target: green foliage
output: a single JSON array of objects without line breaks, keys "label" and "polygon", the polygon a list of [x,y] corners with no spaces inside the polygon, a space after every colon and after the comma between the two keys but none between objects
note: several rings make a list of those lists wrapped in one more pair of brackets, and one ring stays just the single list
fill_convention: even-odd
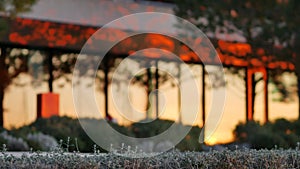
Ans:
[{"label": "green foliage", "polygon": [[[247,0],[243,1],[237,0],[212,1],[192,0],[175,0],[176,6],[174,10],[177,15],[188,19],[194,23],[205,32],[209,30],[213,32],[219,27],[225,27],[225,32],[232,33],[237,33],[244,36],[248,42],[255,48],[264,46],[268,43],[274,45],[277,43],[275,37],[281,45],[285,42],[289,45],[294,45],[289,42],[293,37],[293,33],[299,32],[299,16],[296,11],[299,11],[299,1],[295,0],[284,1],[270,0],[261,1],[251,0]],[[204,22],[199,22],[198,18],[205,17],[208,21],[208,23]],[[272,48],[264,48],[270,53],[274,52]],[[259,27],[260,31],[253,31]],[[278,13],[280,13],[280,17],[278,17]]]},{"label": "green foliage", "polygon": [[[32,141],[27,139],[28,134],[38,133],[40,132],[54,137],[61,144],[62,148],[70,152],[74,151],[78,151],[77,148],[78,148],[80,152],[93,152],[94,150],[93,146],[95,144],[89,137],[82,128],[78,120],[67,117],[52,117],[48,119],[38,119],[33,123],[27,126],[22,127],[18,129],[15,129],[9,132],[16,137],[22,138],[28,143],[29,147],[31,147],[35,150],[41,150],[41,146]],[[113,123],[109,122],[112,128],[121,133],[125,135],[134,137],[141,138],[149,137],[157,135],[167,130],[171,125],[175,125],[178,129],[182,128],[187,127],[167,120],[155,120],[148,123],[135,123],[130,126],[126,127]],[[199,127],[192,127],[191,131],[188,134],[176,147],[178,149],[183,151],[188,150],[190,151],[195,150],[200,150],[200,144],[198,141],[201,130]],[[97,120],[97,123],[101,123],[105,120]],[[106,150],[100,149],[101,152],[105,152]],[[96,119],[84,119],[93,121]]]},{"label": "green foliage", "polygon": [[196,151],[200,151],[202,150],[201,145],[199,141],[200,131],[201,133],[201,128],[197,127],[192,127],[190,131],[186,137],[177,145],[176,146],[177,149],[182,150]]},{"label": "green foliage", "polygon": [[4,141],[6,145],[8,150],[13,151],[28,151],[29,149],[28,143],[23,139],[18,137],[16,137],[12,135],[6,131],[2,131],[4,132],[0,133],[0,136]]},{"label": "green foliage", "polygon": [[8,143],[7,142],[3,137],[0,137],[0,149],[2,149],[3,145]]},{"label": "green foliage", "polygon": [[[140,138],[144,138],[158,135],[162,133],[167,130],[167,129],[173,125],[175,125],[174,127],[177,127],[179,131],[181,128],[188,127],[183,125],[172,122],[174,121],[164,120],[155,120],[149,123],[134,123],[131,127],[132,132],[134,133],[135,137]],[[197,150],[197,151],[201,150],[201,146],[199,142],[199,137],[201,130],[201,128],[193,126],[187,136],[180,142],[175,147],[181,151],[185,151],[189,150],[190,151]]]},{"label": "green foliage", "polygon": [[[78,120],[67,117],[55,117],[57,116],[46,119],[41,119],[43,118],[38,119],[33,123],[27,126],[22,127],[18,129],[12,131],[14,134],[24,138],[26,137],[28,133],[32,133],[41,132],[48,135],[53,136],[58,142],[61,140],[63,141],[63,145],[62,145],[64,148],[69,147],[68,151],[75,151],[76,149],[76,145],[74,144],[78,144],[78,146],[81,152],[91,152],[93,148],[94,143],[93,142],[86,134],[82,128]],[[77,139],[77,143],[75,143],[75,139]],[[70,140],[67,140],[68,137],[70,137]]]},{"label": "green foliage", "polygon": [[160,134],[168,129],[174,122],[167,120],[154,120],[154,121],[147,123],[136,123],[132,124],[132,132],[136,134],[134,135],[138,138],[142,138],[154,136]]},{"label": "green foliage", "polygon": [[32,5],[34,5],[38,0],[5,0],[1,0],[0,3],[0,11],[4,12],[5,15],[15,17],[17,14],[22,13],[29,12],[31,9]]},{"label": "green foliage", "polygon": [[247,142],[252,137],[254,136],[251,134],[255,133],[261,129],[261,127],[258,122],[251,121],[245,124],[240,123],[240,124],[237,125],[234,131],[235,136],[236,140],[236,141],[241,142]]},{"label": "green foliage", "polygon": [[[52,117],[48,119],[39,119],[35,122],[27,126],[9,131],[8,134],[16,138],[21,138],[34,150],[42,150],[41,145],[34,141],[28,139],[28,134],[41,133],[53,136],[59,143],[62,149],[69,152],[77,151],[84,152],[93,152],[95,143],[89,138],[82,128],[78,120],[67,117]],[[235,135],[235,141],[238,143],[250,143],[251,148],[260,149],[266,148],[271,149],[275,147],[286,148],[294,148],[298,146],[297,144],[300,140],[299,134],[300,132],[300,120],[290,122],[284,119],[279,119],[274,122],[263,125],[261,125],[257,122],[251,121],[245,124],[240,123],[234,131]],[[128,127],[120,126],[114,123],[109,123],[113,128],[119,132],[131,137],[143,138],[157,135],[168,129],[171,125],[175,125],[178,129],[188,127],[166,120],[155,120],[148,123],[135,123]],[[182,151],[201,151],[201,146],[198,141],[201,130],[199,127],[192,127],[190,131],[187,135],[175,148]],[[7,141],[0,138],[0,144],[7,143]],[[102,120],[96,120],[100,123],[105,122]],[[105,152],[101,148],[99,152]],[[86,119],[89,120],[94,120],[96,119]]]},{"label": "green foliage", "polygon": [[266,125],[261,125],[257,122],[255,122],[251,121],[245,124],[240,123],[235,129],[234,131],[235,135],[235,141],[240,142],[246,142],[250,143],[252,148],[258,149],[265,148],[270,149],[275,147],[275,146],[283,148],[294,148],[297,146],[297,142],[300,142],[300,139],[299,134],[300,128],[298,128],[299,122],[300,121],[295,121],[291,122],[284,119],[279,119],[275,121],[276,122],[265,124]]},{"label": "green foliage", "polygon": [[292,123],[292,131],[294,131],[296,135],[300,136],[300,119],[297,120]]},{"label": "green foliage", "polygon": [[251,144],[251,147],[257,149],[261,149],[265,148],[270,149],[274,148],[276,146],[287,148],[288,146],[286,142],[284,140],[280,135],[273,133],[271,133],[267,130],[263,129],[258,131],[249,139],[249,140]]},{"label": "green foliage", "polygon": [[[258,51],[262,49],[264,50],[265,56],[268,56],[268,61],[263,61],[267,64],[274,61],[286,61],[295,64],[295,71],[298,79],[300,75],[300,50],[300,33],[299,28],[300,22],[299,13],[300,1],[296,0],[266,0],[262,1],[252,0],[224,0],[220,1],[198,0],[174,0],[176,6],[174,9],[175,14],[188,20],[194,24],[205,33],[214,33],[218,32],[226,34],[230,36],[232,33],[244,38],[247,43],[251,45],[252,52],[245,57],[244,57],[250,66],[252,65],[251,60],[253,58],[262,59],[262,55]],[[272,81],[281,97],[277,101],[287,101],[293,98],[292,94],[296,92],[291,86],[286,86],[284,82],[277,77],[281,76],[284,70],[276,71],[269,71],[270,83]],[[259,80],[255,80],[252,86],[255,92],[255,87]],[[180,23],[179,26],[184,28],[184,23]],[[235,56],[239,59],[243,59],[238,56]],[[288,90],[294,90],[291,92]]]}]

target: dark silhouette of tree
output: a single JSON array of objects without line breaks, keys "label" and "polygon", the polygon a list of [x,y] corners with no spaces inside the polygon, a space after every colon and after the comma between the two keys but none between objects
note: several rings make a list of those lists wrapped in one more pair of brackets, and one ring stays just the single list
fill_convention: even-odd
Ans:
[{"label": "dark silhouette of tree", "polygon": [[1,50],[0,65],[0,126],[3,127],[3,119],[4,107],[3,103],[4,99],[4,92],[7,87],[9,84],[11,79],[10,78],[8,74],[8,70],[4,67],[6,67],[5,63],[5,59],[4,54],[5,56],[3,49]]},{"label": "dark silhouette of tree", "polygon": [[[10,67],[6,62],[7,58],[6,58],[9,53],[10,53],[10,49],[8,49],[4,47],[1,48],[0,63],[0,127],[3,127],[3,123],[4,121],[3,117],[4,113],[4,109],[3,105],[4,97],[5,90],[15,76],[16,77],[21,72],[22,72],[24,67],[20,65],[16,65],[16,66],[20,66],[19,68],[15,69],[13,73],[10,73],[8,69]],[[21,1],[17,0],[1,0],[0,3],[0,13],[5,16],[10,17],[15,17],[20,13],[26,12],[30,11],[32,5],[38,1],[36,0],[25,0]],[[0,20],[0,33],[6,29],[9,29],[5,23],[6,22],[1,22],[1,18]]]},{"label": "dark silhouette of tree", "polygon": [[[156,70],[160,68],[156,67],[154,66],[156,66],[154,62],[158,62],[154,60],[152,62],[152,67],[148,66],[145,67],[149,67],[148,68],[133,77],[132,82],[132,83],[146,88],[146,103],[145,110],[147,111],[147,115],[146,118],[148,119],[150,118],[151,110],[152,112],[150,101],[151,92],[153,92],[156,88],[157,87],[156,84],[157,83],[160,85],[162,85],[168,82],[170,82],[171,76],[166,72],[158,70]],[[150,62],[146,59],[139,64],[145,64],[143,65],[151,64],[151,60]],[[157,108],[159,106],[157,101],[155,107]],[[157,80],[159,81],[156,81],[156,75],[158,79]],[[156,112],[158,116],[158,114],[160,112]],[[171,86],[175,86],[174,84]],[[159,93],[155,93],[156,95]]]},{"label": "dark silhouette of tree", "polygon": [[[33,53],[22,52],[22,50],[21,49],[7,48],[2,47],[1,49],[0,66],[0,117],[1,121],[0,122],[2,128],[3,126],[3,121],[4,109],[3,104],[5,91],[7,87],[11,84],[18,75],[23,72],[28,72],[28,59],[30,54],[32,54]],[[18,85],[17,81],[15,84]]]},{"label": "dark silhouette of tree", "polygon": [[[155,62],[159,61],[160,60],[139,59],[140,60],[131,59],[131,63],[132,62],[138,63],[139,69],[146,68],[137,74],[133,74],[135,73],[129,62],[128,64],[122,67],[122,71],[116,71],[117,75],[116,75],[114,80],[116,84],[120,85],[120,84],[128,82],[128,80],[131,80],[130,83],[137,86],[144,87],[146,91],[146,104],[145,108],[146,112],[146,118],[149,119],[152,111],[150,103],[150,99],[151,92],[153,92],[156,88],[156,77],[157,75],[159,85],[163,85],[171,79],[170,75],[166,72],[158,70],[157,72],[156,67],[157,66]],[[114,68],[117,68],[122,60],[119,60],[115,62]],[[155,106],[158,107],[157,103]]]},{"label": "dark silhouette of tree", "polygon": [[16,17],[18,14],[28,12],[31,10],[32,5],[33,5],[39,0],[21,0],[23,1],[15,0],[1,0],[0,5],[0,12],[9,17]]},{"label": "dark silhouette of tree", "polygon": [[[298,80],[298,96],[300,96],[300,58],[299,54],[300,40],[300,31],[299,27],[300,23],[299,12],[300,2],[296,0],[267,0],[263,1],[249,0],[244,1],[234,0],[215,1],[187,0],[175,0],[177,7],[174,9],[176,14],[187,19],[193,23],[206,33],[223,33],[232,34],[234,33],[239,35],[245,39],[247,43],[251,45],[252,51],[251,55],[246,56],[246,59],[251,59],[253,58],[262,59],[258,51],[264,49],[264,56],[271,56],[264,62],[267,63],[275,60],[288,61],[292,61],[295,65],[295,70]],[[275,71],[279,74],[271,73],[274,82],[276,81],[276,77],[282,73],[282,71]],[[252,86],[254,90],[259,80],[252,77],[254,80]],[[275,84],[282,86],[278,80]],[[255,92],[252,93],[255,97]]]}]

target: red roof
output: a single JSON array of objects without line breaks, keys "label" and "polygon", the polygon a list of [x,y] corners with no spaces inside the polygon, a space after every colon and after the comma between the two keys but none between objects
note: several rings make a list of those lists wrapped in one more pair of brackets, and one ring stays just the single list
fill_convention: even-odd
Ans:
[{"label": "red roof", "polygon": [[[8,45],[15,45],[34,48],[50,48],[62,49],[79,52],[85,43],[89,44],[88,47],[88,51],[93,52],[101,52],[101,47],[97,45],[100,42],[109,43],[119,39],[130,32],[130,31],[110,28],[103,28],[100,34],[95,34],[94,38],[90,38],[100,27],[83,26],[71,24],[50,22],[30,19],[18,18],[11,20],[7,18],[1,18],[6,28],[0,32],[1,36],[0,43]],[[110,52],[116,55],[126,56],[142,49],[153,48],[163,49],[172,53],[179,55],[182,60],[186,62],[213,64],[218,63],[216,58],[211,56],[211,48],[201,45],[202,39],[197,39],[198,46],[196,46],[201,52],[201,56],[202,60],[192,51],[188,47],[171,37],[158,34],[139,34],[123,40],[112,48]],[[271,60],[268,58],[275,58],[271,56],[264,56],[264,49],[257,49],[254,51],[249,44],[243,43],[226,42],[218,39],[214,44],[217,50],[220,59],[224,65],[237,66],[245,66],[258,67],[265,66],[269,68],[276,68],[293,70],[295,66],[291,63],[282,61]],[[160,55],[148,53],[144,53],[142,57],[162,57],[166,56],[166,59],[172,59],[169,55],[162,53]],[[255,51],[259,58],[247,57]]]}]

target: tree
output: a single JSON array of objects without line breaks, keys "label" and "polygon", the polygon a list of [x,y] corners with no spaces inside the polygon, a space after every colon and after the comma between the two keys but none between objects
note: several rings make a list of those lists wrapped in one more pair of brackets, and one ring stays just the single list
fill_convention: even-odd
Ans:
[{"label": "tree", "polygon": [[5,15],[9,17],[16,17],[18,14],[27,12],[31,11],[32,4],[33,5],[39,0],[21,0],[23,1],[15,0],[2,0],[0,3],[0,11]]},{"label": "tree", "polygon": [[0,124],[2,128],[3,126],[3,117],[4,109],[3,104],[5,91],[8,86],[12,83],[14,78],[18,77],[19,74],[23,72],[27,72],[28,70],[28,64],[27,66],[28,61],[29,53],[25,52],[22,52],[21,49],[14,49],[1,47],[0,68],[0,117]]},{"label": "tree", "polygon": [[4,67],[6,67],[5,62],[4,51],[2,48],[1,52],[0,63],[0,94],[0,126],[3,127],[3,119],[4,107],[3,103],[4,99],[4,92],[7,87],[8,86],[10,82],[10,78],[8,74],[8,70]]},{"label": "tree", "polygon": [[[261,1],[251,0],[241,1],[237,0],[211,1],[192,0],[188,1],[175,0],[176,5],[175,12],[176,14],[189,20],[200,28],[206,33],[224,33],[233,35],[234,34],[242,38],[251,46],[252,50],[251,55],[246,56],[246,61],[255,58],[262,60],[262,56],[267,56],[266,63],[276,60],[287,61],[295,63],[295,69],[298,79],[298,94],[300,97],[300,68],[299,45],[300,35],[299,31],[300,19],[298,13],[300,5],[298,0],[271,0]],[[255,87],[258,81],[256,79],[252,86]],[[273,78],[281,74],[281,72],[278,74],[273,74]],[[261,50],[263,50],[263,55],[261,55]],[[217,38],[215,35],[211,38]],[[251,67],[251,62],[248,63]]]},{"label": "tree", "polygon": [[[150,109],[151,107],[149,97],[150,99],[151,93],[151,92],[157,88],[157,84],[161,85],[167,83],[171,77],[168,73],[169,72],[158,71],[159,67],[156,67],[159,61],[160,60],[156,60],[140,59],[141,60],[130,59],[130,62],[128,62],[124,65],[122,65],[121,70],[115,71],[115,79],[114,77],[115,84],[119,85],[125,82],[125,84],[128,80],[132,80],[129,82],[134,85],[137,85],[141,87],[145,87],[146,91],[146,103],[145,107],[146,113],[146,118],[149,119],[152,110]],[[144,67],[146,68],[135,75],[135,71],[133,67],[132,68],[133,62],[137,65],[138,65],[138,69],[142,69]],[[120,60],[114,65],[115,69],[119,65],[121,60]],[[158,102],[156,102],[156,112],[158,109]],[[155,81],[158,80],[157,82]]]},{"label": "tree", "polygon": [[[1,48],[0,63],[0,127],[3,127],[3,119],[4,109],[3,105],[4,97],[5,90],[12,80],[15,77],[22,71],[21,66],[20,69],[15,69],[14,73],[10,73],[8,69],[9,67],[11,67],[6,64],[6,55],[10,53],[9,49],[3,47]],[[2,13],[7,16],[12,17],[18,16],[17,15],[17,14],[30,11],[32,5],[38,1],[36,0],[26,0],[22,1],[16,0],[4,0],[0,1],[0,13]],[[0,21],[0,34],[1,36],[1,32],[7,30],[5,29],[9,29],[6,24],[7,23]]]}]

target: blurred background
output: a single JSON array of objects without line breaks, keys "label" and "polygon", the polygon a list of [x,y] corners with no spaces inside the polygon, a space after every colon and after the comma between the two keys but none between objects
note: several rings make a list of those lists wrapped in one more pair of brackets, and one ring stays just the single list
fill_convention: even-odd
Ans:
[{"label": "blurred background", "polygon": [[[181,125],[193,125],[198,129],[193,138],[197,141],[199,132],[210,112],[212,106],[224,106],[212,104],[212,90],[226,89],[226,98],[222,117],[217,128],[206,144],[211,145],[235,142],[248,143],[262,147],[280,145],[284,147],[295,146],[299,138],[299,87],[300,53],[299,4],[298,0],[272,0],[260,1],[250,0],[242,1],[234,0],[212,1],[192,0],[188,1],[176,0],[147,1],[143,0],[63,0],[26,0],[22,1],[12,0],[2,0],[0,4],[0,45],[1,49],[0,64],[0,123],[6,130],[19,130],[25,126],[50,134],[50,130],[35,128],[41,124],[35,120],[55,119],[59,116],[72,121],[78,118],[86,118],[105,119],[111,121],[116,125],[123,127],[140,136],[134,129],[134,122],[158,118],[163,123],[173,121]],[[176,15],[187,20],[204,32],[214,46],[224,67],[217,65],[210,48],[200,43],[199,47],[203,53],[205,60],[200,60],[190,48],[176,39],[156,34],[143,34],[125,39],[111,49],[97,69],[96,76],[89,71],[95,64],[94,59],[101,47],[90,45],[89,53],[81,53],[80,57],[86,67],[85,72],[74,72],[75,64],[84,43],[110,42],[132,32],[150,31],[164,22],[163,18],[153,18],[153,22],[139,25],[140,21],[134,20],[129,23],[131,30],[125,30],[123,26],[103,29],[104,35],[89,39],[99,28],[120,17],[140,12],[159,12]],[[189,32],[184,23],[180,22],[175,18],[167,21],[172,23],[173,27],[161,28],[169,33],[193,37],[193,32]],[[172,57],[164,53],[149,51],[139,51],[150,47],[164,49],[176,54],[192,71],[192,76],[181,70],[182,63],[178,63]],[[92,87],[94,91],[99,113],[91,112],[87,91]],[[200,102],[197,120],[191,119],[188,108],[181,112],[181,107],[194,107],[193,99]],[[189,85],[196,82],[198,91],[189,91]],[[189,98],[189,93],[197,92],[201,98]],[[120,93],[125,98],[113,98],[112,92]],[[276,132],[282,129],[282,135],[268,135],[269,131]],[[261,139],[263,143],[267,139],[271,140],[264,146],[254,141]],[[183,98],[192,100],[188,105],[181,105]],[[77,114],[73,100],[73,96],[77,98]],[[215,70],[208,76],[204,69]],[[77,93],[72,93],[72,86],[78,88]],[[73,79],[73,73],[80,75],[78,79]],[[156,69],[163,66],[168,72]],[[151,133],[151,128],[145,128],[145,132]],[[182,98],[180,91],[187,91]],[[66,139],[61,135],[55,138]],[[143,69],[148,64],[151,68]],[[130,99],[130,106],[125,100]],[[136,109],[140,113],[132,113]],[[226,79],[221,76],[223,71]],[[170,73],[178,75],[171,77]],[[128,76],[133,78],[128,82]],[[152,91],[159,90],[159,94]],[[56,122],[49,122],[52,126]],[[117,80],[112,82],[113,77]]]}]

